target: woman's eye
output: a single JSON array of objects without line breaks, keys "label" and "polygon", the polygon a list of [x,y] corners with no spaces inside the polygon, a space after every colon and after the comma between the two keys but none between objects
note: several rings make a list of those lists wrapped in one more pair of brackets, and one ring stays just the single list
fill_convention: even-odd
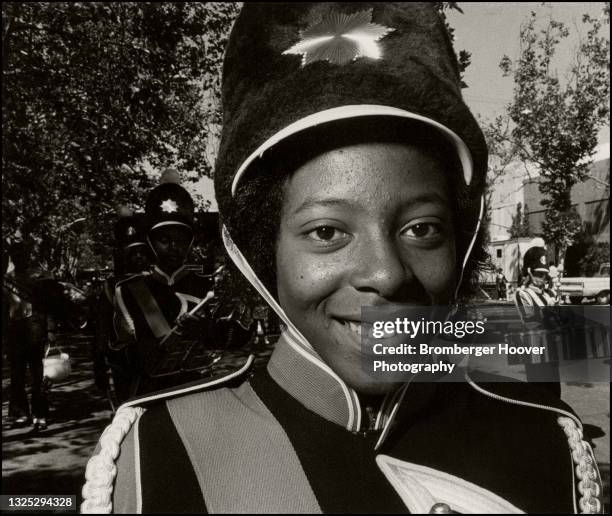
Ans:
[{"label": "woman's eye", "polygon": [[407,236],[412,238],[423,239],[434,238],[439,236],[443,232],[439,224],[428,222],[422,222],[420,223],[414,224],[404,229],[403,234]]},{"label": "woman's eye", "polygon": [[335,242],[347,236],[347,234],[340,230],[331,226],[321,226],[316,228],[308,233],[310,237],[317,241],[326,242]]}]

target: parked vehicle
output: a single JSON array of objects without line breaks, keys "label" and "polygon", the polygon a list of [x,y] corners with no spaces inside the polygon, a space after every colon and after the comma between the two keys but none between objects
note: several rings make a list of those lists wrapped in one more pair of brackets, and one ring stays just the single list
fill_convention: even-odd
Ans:
[{"label": "parked vehicle", "polygon": [[585,297],[588,300],[595,300],[597,304],[610,304],[610,263],[602,263],[598,272],[594,277],[570,277],[561,279],[560,292],[563,296],[568,296],[573,304],[580,304]]}]

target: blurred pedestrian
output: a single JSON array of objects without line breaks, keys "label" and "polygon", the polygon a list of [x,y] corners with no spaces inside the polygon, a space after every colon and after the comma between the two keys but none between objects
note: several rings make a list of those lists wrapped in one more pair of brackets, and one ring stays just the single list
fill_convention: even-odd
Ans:
[{"label": "blurred pedestrian", "polygon": [[562,271],[562,267],[557,267],[553,261],[550,261],[549,264],[550,289],[554,294],[555,302],[557,305],[560,301],[560,290]]},{"label": "blurred pedestrian", "polygon": [[2,299],[2,359],[8,359],[8,352],[7,339],[9,324],[9,320],[11,305],[11,294],[6,284],[7,276],[9,269],[9,264],[11,263],[8,250],[8,242],[5,241],[2,249],[2,276],[3,280]]},{"label": "blurred pedestrian", "polygon": [[496,287],[497,295],[499,300],[506,300],[507,290],[507,280],[501,268],[498,268],[496,276]]},{"label": "blurred pedestrian", "polygon": [[[48,322],[49,314],[45,303],[46,297],[42,285],[40,272],[29,265],[29,250],[21,240],[12,244],[10,251],[10,258],[14,265],[13,271],[5,276],[3,286],[9,299],[9,317],[7,331],[7,336],[11,374],[9,412],[15,426],[24,426],[32,422],[36,429],[45,429],[47,425],[48,404],[43,388],[43,362],[45,346],[48,342]],[[30,403],[26,393],[26,373],[29,368],[30,376]]]}]

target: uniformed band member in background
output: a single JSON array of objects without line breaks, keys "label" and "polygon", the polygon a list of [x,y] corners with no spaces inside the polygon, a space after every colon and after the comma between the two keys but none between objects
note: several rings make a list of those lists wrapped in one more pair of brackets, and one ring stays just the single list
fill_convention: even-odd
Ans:
[{"label": "uniformed band member in background", "polygon": [[542,307],[551,306],[556,305],[554,292],[548,288],[550,279],[549,272],[549,268],[547,264],[547,252],[545,248],[536,246],[527,250],[524,256],[523,261],[522,273],[524,278],[523,285],[518,288],[515,293],[515,301],[521,318],[525,324],[538,323],[542,321],[543,314]]},{"label": "uniformed band member in background", "polygon": [[450,305],[470,293],[470,281],[483,254],[481,224],[488,153],[483,134],[463,101],[456,58],[444,24],[433,3],[245,3],[230,36],[223,69],[223,132],[215,173],[215,188],[227,251],[241,271],[282,319],[285,328],[266,367],[244,376],[249,364],[226,378],[127,402],[104,434],[86,472],[82,512],[257,513],[446,513],[600,512],[600,481],[589,444],[582,440],[581,422],[568,406],[533,384],[491,383],[491,377],[472,376],[464,383],[387,382],[372,378],[362,366],[361,315],[362,306],[417,305]]},{"label": "uniformed band member in background", "polygon": [[[115,288],[118,283],[138,274],[148,273],[151,266],[152,254],[146,239],[146,225],[144,213],[133,213],[122,208],[121,214],[114,226],[114,274],[105,280],[97,304],[95,330],[95,343],[94,370],[96,386],[111,397],[112,403],[121,403],[129,399],[131,383],[134,377],[134,357],[129,354],[134,350],[128,346],[116,346],[117,337],[113,325],[115,305]],[[109,368],[113,379],[113,392],[109,392]]]},{"label": "uniformed band member in background", "polygon": [[150,374],[149,367],[160,342],[181,319],[184,336],[206,339],[209,321],[202,318],[187,318],[186,314],[213,290],[213,279],[201,273],[201,269],[186,263],[194,238],[194,203],[189,193],[176,182],[177,173],[169,168],[162,177],[162,183],[151,191],[146,199],[145,214],[147,227],[146,238],[155,260],[149,275],[139,275],[119,282],[116,287],[115,327],[117,334],[116,348],[129,347],[135,351],[137,372],[130,389],[131,396],[147,393],[201,378],[198,372],[185,372],[156,377]]},{"label": "uniformed band member in background", "polygon": [[[524,327],[527,332],[523,334],[523,339],[531,335],[539,334],[550,337],[552,331],[559,328],[559,323],[553,311],[546,308],[558,305],[554,291],[549,288],[550,280],[546,248],[535,246],[527,250],[524,256],[522,271],[524,279],[523,285],[517,289],[514,296],[515,304]],[[559,358],[556,352],[557,348],[552,341],[545,340],[550,346],[548,355],[551,361],[544,363],[527,363],[525,367],[528,381],[538,381],[544,387],[550,390],[557,396],[561,396],[561,387],[558,362]],[[529,347],[534,342],[522,342]]]}]

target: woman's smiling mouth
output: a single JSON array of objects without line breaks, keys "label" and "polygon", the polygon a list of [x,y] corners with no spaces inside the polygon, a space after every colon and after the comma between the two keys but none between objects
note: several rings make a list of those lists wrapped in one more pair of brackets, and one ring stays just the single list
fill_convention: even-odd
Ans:
[{"label": "woman's smiling mouth", "polygon": [[[369,340],[374,339],[373,332],[373,323],[369,322],[349,319],[345,319],[338,317],[333,317],[331,318],[339,323],[347,330],[360,338],[364,336]],[[384,336],[376,339],[376,341],[393,338],[397,335],[394,330],[389,333],[386,332]]]}]

